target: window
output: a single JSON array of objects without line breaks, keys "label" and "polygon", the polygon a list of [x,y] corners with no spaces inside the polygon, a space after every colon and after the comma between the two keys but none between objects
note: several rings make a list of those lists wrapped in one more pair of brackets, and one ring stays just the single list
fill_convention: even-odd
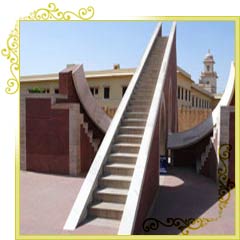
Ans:
[{"label": "window", "polygon": [[210,67],[211,66],[207,65],[207,71],[210,71]]},{"label": "window", "polygon": [[127,89],[127,86],[123,86],[122,89],[122,95],[123,97]]},{"label": "window", "polygon": [[198,107],[198,98],[196,96],[196,107]]},{"label": "window", "polygon": [[194,107],[194,96],[192,96],[192,107]]},{"label": "window", "polygon": [[183,101],[183,88],[181,88],[181,98]]},{"label": "window", "polygon": [[104,99],[109,99],[110,93],[110,88],[108,87],[104,87]]},{"label": "window", "polygon": [[93,96],[94,94],[94,88],[90,88],[90,90],[92,94]]},{"label": "window", "polygon": [[59,89],[55,89],[54,91],[56,95],[57,94],[59,93]]},{"label": "window", "polygon": [[98,95],[98,88],[96,87],[91,87],[90,90],[93,96],[96,95]]},{"label": "window", "polygon": [[188,91],[189,90],[185,89],[185,98],[186,102],[188,98]]},{"label": "window", "polygon": [[191,91],[189,89],[189,103],[191,99]]},{"label": "window", "polygon": [[178,99],[180,99],[180,87],[178,85]]}]

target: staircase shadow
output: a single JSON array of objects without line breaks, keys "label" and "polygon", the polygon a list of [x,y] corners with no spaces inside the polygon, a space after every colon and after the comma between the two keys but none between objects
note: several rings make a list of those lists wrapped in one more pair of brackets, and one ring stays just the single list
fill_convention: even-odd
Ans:
[{"label": "staircase shadow", "polygon": [[160,177],[160,182],[153,205],[148,214],[148,218],[152,218],[152,220],[147,220],[143,226],[143,230],[140,234],[160,235],[179,234],[191,224],[187,220],[201,218],[202,213],[205,213],[204,217],[210,218],[214,218],[218,216],[218,211],[217,207],[212,208],[210,207],[218,202],[218,185],[211,179],[195,173],[194,169],[177,167],[169,169],[168,174]]}]

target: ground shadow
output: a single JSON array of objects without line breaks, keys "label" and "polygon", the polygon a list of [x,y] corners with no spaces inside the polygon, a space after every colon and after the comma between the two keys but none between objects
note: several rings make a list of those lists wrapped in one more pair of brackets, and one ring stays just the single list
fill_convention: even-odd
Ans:
[{"label": "ground shadow", "polygon": [[[211,179],[195,173],[194,169],[183,167],[177,167],[169,169],[168,175],[164,176],[166,178],[171,176],[166,183],[162,183],[159,186],[154,203],[146,219],[148,219],[143,225],[143,230],[140,234],[148,234],[152,235],[159,234],[159,235],[166,234],[180,234],[183,230],[189,226],[191,221],[198,218],[210,208],[213,204],[217,203],[219,196],[217,183],[212,180]],[[210,210],[206,217],[213,218],[218,216],[218,211],[212,212]]]}]

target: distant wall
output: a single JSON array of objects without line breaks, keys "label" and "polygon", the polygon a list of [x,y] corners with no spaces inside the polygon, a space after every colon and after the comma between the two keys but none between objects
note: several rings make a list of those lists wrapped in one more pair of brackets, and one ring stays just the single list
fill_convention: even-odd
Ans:
[{"label": "distant wall", "polygon": [[196,126],[203,121],[208,118],[208,117],[211,113],[212,112],[211,109],[199,109],[193,108],[181,107],[179,108],[178,109],[178,130],[179,132],[187,130],[192,128]]}]

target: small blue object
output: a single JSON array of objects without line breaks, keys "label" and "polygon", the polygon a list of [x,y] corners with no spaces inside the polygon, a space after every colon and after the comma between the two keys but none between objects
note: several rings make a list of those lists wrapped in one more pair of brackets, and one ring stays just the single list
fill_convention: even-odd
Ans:
[{"label": "small blue object", "polygon": [[160,174],[166,174],[167,172],[167,164],[168,166],[167,157],[165,156],[160,156]]}]

